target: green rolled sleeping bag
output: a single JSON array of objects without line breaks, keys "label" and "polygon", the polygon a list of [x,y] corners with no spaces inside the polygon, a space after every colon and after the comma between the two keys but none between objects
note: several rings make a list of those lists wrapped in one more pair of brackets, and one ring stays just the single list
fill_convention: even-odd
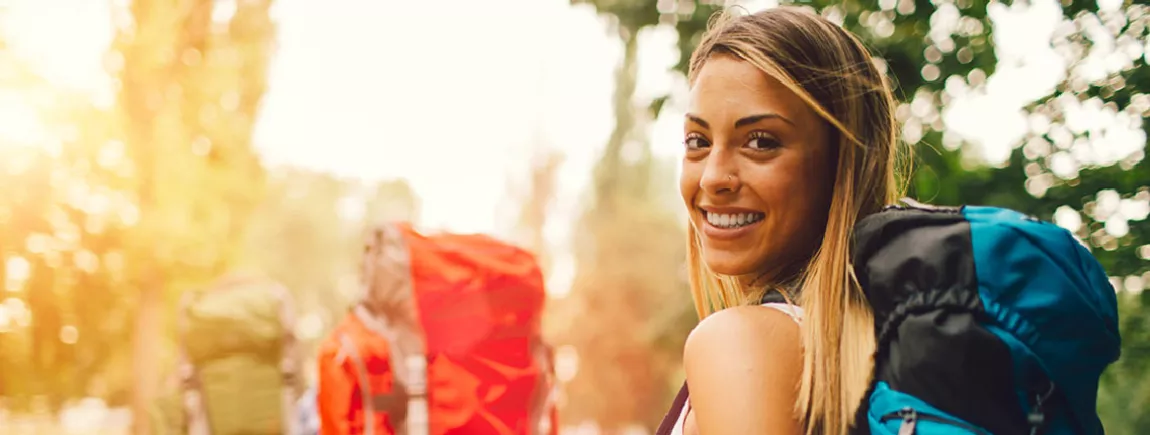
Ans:
[{"label": "green rolled sleeping bag", "polygon": [[207,435],[277,435],[291,433],[292,416],[288,415],[297,392],[293,347],[294,341],[291,327],[290,296],[283,287],[270,280],[252,277],[232,277],[223,280],[207,290],[187,294],[182,302],[180,336],[184,393],[184,425],[188,432]]}]

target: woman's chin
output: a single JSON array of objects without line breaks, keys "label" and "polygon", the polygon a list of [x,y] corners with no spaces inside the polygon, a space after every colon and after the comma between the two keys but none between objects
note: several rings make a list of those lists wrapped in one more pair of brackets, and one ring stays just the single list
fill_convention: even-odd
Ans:
[{"label": "woman's chin", "polygon": [[739,255],[738,253],[724,252],[710,252],[705,255],[705,261],[709,269],[713,272],[721,275],[734,276],[741,276],[755,273],[758,269],[753,259],[746,255]]}]

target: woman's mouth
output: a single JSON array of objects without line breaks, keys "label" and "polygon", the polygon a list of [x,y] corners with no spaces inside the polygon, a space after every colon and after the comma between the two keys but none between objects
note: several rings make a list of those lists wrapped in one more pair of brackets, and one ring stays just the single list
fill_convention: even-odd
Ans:
[{"label": "woman's mouth", "polygon": [[702,210],[703,216],[710,225],[718,228],[727,229],[735,229],[752,225],[763,220],[765,216],[765,213],[753,212],[727,213],[715,213]]}]

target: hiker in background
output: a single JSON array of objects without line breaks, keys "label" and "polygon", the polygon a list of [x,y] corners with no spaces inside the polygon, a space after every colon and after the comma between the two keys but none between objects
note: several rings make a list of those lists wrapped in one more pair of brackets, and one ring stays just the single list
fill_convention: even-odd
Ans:
[{"label": "hiker in background", "polygon": [[431,434],[554,435],[558,430],[552,392],[555,386],[549,348],[541,338],[541,315],[545,298],[542,275],[535,258],[526,251],[485,236],[446,234],[423,236],[405,224],[388,224],[374,228],[367,236],[362,263],[363,296],[321,344],[318,359],[318,403],[322,434],[425,435]]},{"label": "hiker in background", "polygon": [[275,281],[256,275],[236,274],[224,278],[204,291],[186,293],[181,303],[180,320],[180,341],[181,353],[179,369],[183,393],[183,433],[194,435],[280,435],[297,433],[294,407],[301,390],[299,372],[300,362],[293,333],[294,317],[290,293]]}]

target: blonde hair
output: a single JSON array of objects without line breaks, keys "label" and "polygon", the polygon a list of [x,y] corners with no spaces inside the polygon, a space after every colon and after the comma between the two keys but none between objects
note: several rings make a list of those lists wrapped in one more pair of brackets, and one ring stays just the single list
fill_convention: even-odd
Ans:
[{"label": "blonde hair", "polygon": [[[846,433],[854,422],[854,414],[869,385],[874,347],[873,315],[853,275],[849,257],[850,238],[855,221],[898,199],[900,192],[897,173],[908,165],[899,165],[894,102],[890,88],[864,45],[853,34],[802,7],[779,7],[740,17],[726,12],[713,21],[691,58],[688,77],[691,84],[712,54],[732,55],[755,66],[790,89],[832,127],[832,150],[837,150],[835,176],[824,236],[799,276],[799,300],[805,311],[802,330],[803,372],[796,411],[808,434]],[[694,301],[700,318],[727,307],[758,302],[770,287],[751,288],[735,277],[716,274],[703,262],[701,241],[695,228],[688,226],[688,270]]]}]

